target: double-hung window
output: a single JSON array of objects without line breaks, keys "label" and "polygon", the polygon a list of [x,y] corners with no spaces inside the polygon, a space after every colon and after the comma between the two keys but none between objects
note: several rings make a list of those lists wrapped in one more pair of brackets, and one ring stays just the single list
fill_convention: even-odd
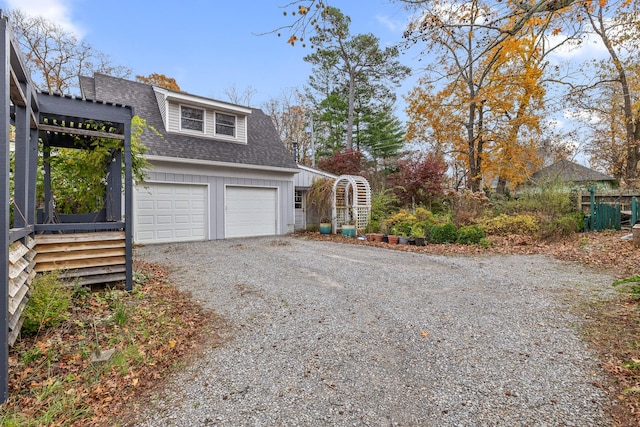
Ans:
[{"label": "double-hung window", "polygon": [[193,131],[204,132],[204,110],[196,108],[191,107],[181,106],[181,129],[186,130]]},{"label": "double-hung window", "polygon": [[234,137],[236,136],[236,117],[232,115],[220,113],[216,113],[215,116],[216,123],[215,126],[215,130],[216,134]]}]

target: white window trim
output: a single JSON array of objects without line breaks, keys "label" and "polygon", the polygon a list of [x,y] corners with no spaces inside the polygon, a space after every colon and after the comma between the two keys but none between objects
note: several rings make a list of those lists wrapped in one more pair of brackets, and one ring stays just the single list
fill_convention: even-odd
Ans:
[{"label": "white window trim", "polygon": [[[181,132],[194,134],[197,135],[206,135],[206,127],[207,123],[206,122],[207,110],[200,107],[183,104],[179,104],[179,118],[178,116],[179,129]],[[202,131],[195,130],[191,129],[184,129],[182,126],[182,108],[184,107],[203,111],[203,119],[202,121],[203,127]]]},{"label": "white window trim", "polygon": [[[226,112],[218,111],[213,111],[214,122],[214,126],[213,128],[215,137],[227,138],[235,140],[238,140],[238,116],[235,114],[231,114]],[[234,117],[234,135],[232,136],[225,134],[221,134],[217,133],[217,114],[221,114]]]}]

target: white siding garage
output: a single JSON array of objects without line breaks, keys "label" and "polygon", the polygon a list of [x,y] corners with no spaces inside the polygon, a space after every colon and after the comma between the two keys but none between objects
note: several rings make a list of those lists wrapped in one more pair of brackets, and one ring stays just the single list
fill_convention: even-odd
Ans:
[{"label": "white siding garage", "polygon": [[225,193],[225,237],[229,238],[234,237],[271,235],[277,234],[277,223],[278,219],[277,202],[277,188],[259,187],[226,186]]},{"label": "white siding garage", "polygon": [[136,187],[135,204],[134,243],[156,243],[199,240],[204,240],[208,239],[207,226],[208,187],[203,185],[164,183],[147,183],[146,185]]}]

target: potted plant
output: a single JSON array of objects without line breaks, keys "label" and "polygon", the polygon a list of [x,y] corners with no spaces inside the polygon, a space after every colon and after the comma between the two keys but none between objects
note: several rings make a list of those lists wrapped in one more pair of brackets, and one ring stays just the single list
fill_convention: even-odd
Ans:
[{"label": "potted plant", "polygon": [[317,178],[313,180],[310,190],[307,193],[307,204],[316,212],[319,217],[319,229],[321,234],[330,234],[332,231],[332,226],[331,215],[333,199],[333,188],[334,180],[329,178]]},{"label": "potted plant", "polygon": [[342,234],[345,237],[355,237],[356,235],[356,227],[355,222],[351,216],[346,222],[342,224],[341,228]]},{"label": "potted plant", "polygon": [[396,227],[392,228],[391,233],[387,236],[389,245],[390,244],[398,244],[399,238],[399,237],[397,234]]},{"label": "potted plant", "polygon": [[411,230],[411,234],[414,239],[416,247],[417,246],[425,246],[425,230],[423,226],[419,223],[417,223],[412,226]]}]

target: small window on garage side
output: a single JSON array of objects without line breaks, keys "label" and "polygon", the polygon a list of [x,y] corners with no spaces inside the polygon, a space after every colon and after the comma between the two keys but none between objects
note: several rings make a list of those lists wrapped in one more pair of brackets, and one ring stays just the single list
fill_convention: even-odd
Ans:
[{"label": "small window on garage side", "polygon": [[236,117],[232,115],[220,113],[216,113],[215,116],[216,123],[215,127],[215,131],[217,135],[221,135],[235,137],[236,135]]},{"label": "small window on garage side", "polygon": [[191,107],[181,106],[180,110],[181,114],[181,129],[184,130],[204,132],[204,110],[196,108]]},{"label": "small window on garage side", "polygon": [[294,199],[295,205],[295,209],[303,209],[303,192],[301,191],[296,190],[295,193],[295,201]]}]

